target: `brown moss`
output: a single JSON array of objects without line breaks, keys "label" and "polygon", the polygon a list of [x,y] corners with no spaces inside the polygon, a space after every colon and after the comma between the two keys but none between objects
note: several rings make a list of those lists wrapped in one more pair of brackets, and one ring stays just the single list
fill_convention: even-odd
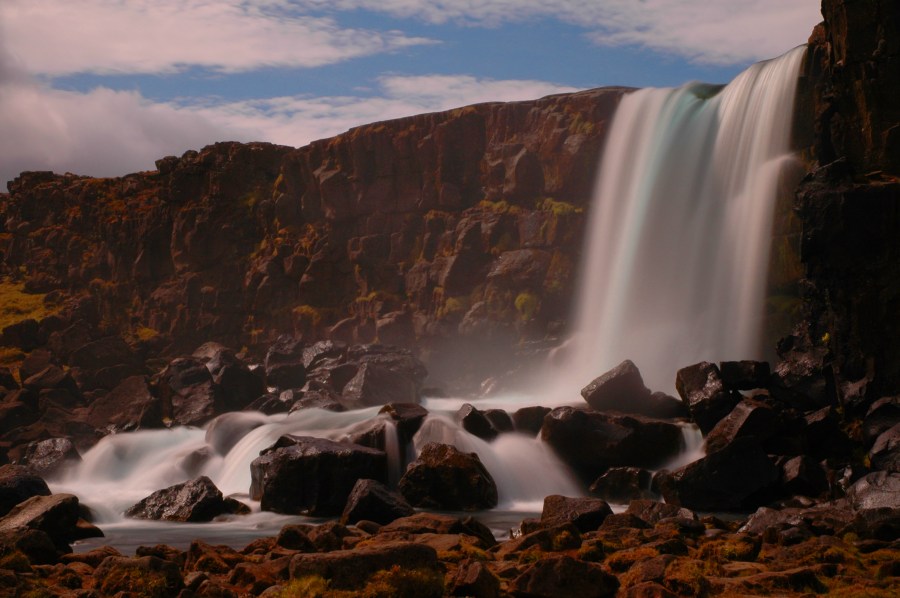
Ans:
[{"label": "brown moss", "polygon": [[622,550],[612,554],[606,559],[606,563],[612,571],[621,573],[627,571],[634,563],[658,556],[659,552],[651,547],[641,547]]},{"label": "brown moss", "polygon": [[0,283],[0,329],[27,319],[39,320],[56,312],[55,308],[49,307],[45,302],[45,294],[25,293],[24,288],[24,283],[15,283],[4,278]]}]

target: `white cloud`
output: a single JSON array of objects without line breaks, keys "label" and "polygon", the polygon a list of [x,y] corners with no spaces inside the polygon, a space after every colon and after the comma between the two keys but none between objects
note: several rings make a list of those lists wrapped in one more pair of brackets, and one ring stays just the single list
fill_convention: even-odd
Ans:
[{"label": "white cloud", "polygon": [[24,170],[50,170],[100,176],[114,176],[153,168],[155,159],[223,140],[253,141],[260,140],[298,147],[316,139],[328,137],[362,124],[492,100],[510,101],[569,91],[574,89],[538,81],[477,79],[469,76],[382,77],[376,90],[367,96],[312,97],[294,96],[235,102],[208,99],[181,105],[151,102],[137,93],[98,88],[86,93],[57,90],[28,79],[0,58],[0,152],[0,182],[10,180]]},{"label": "white cloud", "polygon": [[804,42],[814,26],[821,20],[820,0],[583,0],[295,0],[294,4],[323,9],[342,10],[364,9],[407,18],[416,18],[437,24],[454,22],[471,25],[496,26],[504,23],[544,19],[555,19],[584,28],[589,38],[599,44],[612,46],[633,45],[685,57],[700,63],[727,65],[775,57]]},{"label": "white cloud", "polygon": [[284,2],[249,2],[240,0],[46,0],[1,0],[0,21],[4,26],[4,44],[13,50],[28,72],[52,76],[76,73],[159,73],[174,72],[189,66],[198,66],[224,72],[245,71],[267,66],[286,67],[315,67],[363,56],[434,42],[423,38],[406,36],[400,32],[342,28],[331,18],[315,17],[287,10]]}]

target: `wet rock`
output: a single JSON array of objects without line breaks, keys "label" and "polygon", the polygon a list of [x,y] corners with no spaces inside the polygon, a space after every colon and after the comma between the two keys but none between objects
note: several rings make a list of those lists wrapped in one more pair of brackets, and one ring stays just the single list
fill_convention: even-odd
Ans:
[{"label": "wet rock", "polygon": [[834,405],[836,401],[835,390],[831,381],[833,377],[831,367],[828,363],[827,348],[822,346],[808,347],[802,343],[782,353],[782,357],[773,373],[773,381],[770,385],[770,390],[775,397],[802,411],[814,410]]},{"label": "wet rock", "polygon": [[482,412],[467,402],[456,413],[455,418],[466,431],[473,435],[486,440],[492,440],[496,437],[498,433],[491,424]]},{"label": "wet rock", "polygon": [[619,466],[656,467],[678,454],[683,444],[683,435],[680,427],[672,423],[627,415],[620,415],[579,410],[571,407],[563,407],[552,410],[544,419],[541,435],[542,440],[551,446],[559,456],[587,481],[592,481],[611,467]]},{"label": "wet rock", "polygon": [[231,412],[219,416],[212,421],[207,427],[204,440],[217,454],[224,456],[251,431],[264,424],[268,421],[257,415],[241,412]]},{"label": "wet rock", "polygon": [[329,516],[341,513],[354,486],[359,479],[374,479],[384,482],[387,476],[387,460],[384,452],[356,445],[339,443],[324,439],[286,435],[280,438],[275,444],[261,452],[260,456],[251,463],[251,481],[250,496],[252,500],[261,500],[261,509],[290,514],[305,514],[313,516]]},{"label": "wet rock", "polygon": [[886,471],[900,473],[900,422],[878,436],[870,452],[870,460],[873,468]]},{"label": "wet rock", "polygon": [[475,518],[468,516],[461,518],[443,514],[424,512],[418,512],[413,515],[398,519],[384,526],[378,532],[382,534],[400,533],[409,534],[423,534],[427,533],[440,534],[463,534],[476,537],[482,542],[483,546],[488,547],[496,545],[496,541],[490,529]]},{"label": "wet rock", "polygon": [[516,432],[529,434],[535,436],[539,433],[543,424],[544,417],[553,410],[549,408],[540,406],[522,407],[514,413],[512,417]]},{"label": "wet rock", "polygon": [[673,518],[678,518],[696,520],[698,516],[690,510],[675,504],[664,503],[656,500],[644,499],[637,499],[630,502],[625,514],[633,515],[650,525],[654,525],[664,519]]},{"label": "wet rock", "polygon": [[224,499],[221,492],[207,476],[201,477],[157,491],[126,510],[125,515],[132,518],[186,522],[208,522],[221,515],[234,513],[235,504]]},{"label": "wet rock", "polygon": [[561,525],[565,523],[571,523],[581,532],[593,531],[600,527],[606,517],[612,514],[612,510],[605,501],[594,498],[573,498],[556,495],[552,495],[545,498],[540,519],[542,526],[546,528]]},{"label": "wet rock", "polygon": [[761,507],[750,516],[739,531],[744,533],[776,539],[789,530],[803,530],[807,536],[835,535],[846,529],[853,522],[854,514],[845,502],[824,503],[807,507],[777,508]]},{"label": "wet rock", "polygon": [[80,518],[80,510],[78,498],[69,494],[55,494],[47,496],[33,496],[25,500],[14,507],[0,519],[0,534],[25,530],[37,530],[47,533],[59,550],[69,552],[68,544],[72,541],[86,537],[78,528],[78,522]]},{"label": "wet rock", "polygon": [[648,470],[634,467],[615,467],[610,469],[591,484],[589,491],[593,496],[616,503],[629,503],[632,499],[649,498],[654,494],[650,490],[652,475]]},{"label": "wet rock", "polygon": [[413,437],[422,425],[422,423],[428,415],[428,411],[420,405],[413,403],[389,403],[380,409],[378,413],[387,415],[393,420],[397,428],[398,437],[401,443],[406,444],[412,441]]},{"label": "wet rock", "polygon": [[304,363],[304,347],[301,340],[283,334],[269,349],[266,355],[265,363],[266,381],[269,386],[273,386],[279,389],[298,388],[304,385],[307,375],[307,367]]},{"label": "wet rock", "polygon": [[496,484],[475,453],[462,453],[453,446],[431,442],[424,446],[418,458],[409,465],[399,484],[399,490],[412,506],[452,510],[475,510],[492,508],[497,505],[498,499]]},{"label": "wet rock", "polygon": [[142,596],[153,587],[159,596],[177,596],[184,586],[184,581],[179,566],[175,563],[152,556],[137,557],[133,558],[110,556],[103,560],[93,573],[94,586],[98,592],[106,596],[119,595],[120,592]]},{"label": "wet rock", "polygon": [[896,498],[900,495],[900,473],[894,473],[881,471],[868,474],[857,481],[848,489],[847,497],[857,516],[855,524],[861,532],[868,536],[880,539],[894,539],[900,536],[900,507]]},{"label": "wet rock", "polygon": [[511,417],[505,410],[499,409],[487,409],[482,412],[494,430],[499,434],[506,433],[514,431],[515,427]]},{"label": "wet rock", "polygon": [[752,399],[742,399],[731,412],[719,421],[706,437],[706,450],[708,454],[724,449],[738,438],[753,438],[761,444],[778,431],[780,422],[778,416],[773,408],[763,402]]},{"label": "wet rock", "polygon": [[633,413],[644,414],[637,405],[644,406],[650,403],[651,391],[646,388],[639,370],[632,361],[627,360],[595,379],[580,391],[585,401],[594,409],[598,411],[616,411],[624,413]]},{"label": "wet rock", "polygon": [[179,425],[199,426],[206,423],[215,416],[230,410],[220,389],[214,382],[208,369],[202,361],[192,358],[176,358],[158,376],[157,387],[159,395],[163,401],[164,408],[169,405],[172,420]]},{"label": "wet rock", "polygon": [[740,396],[727,390],[718,368],[714,363],[702,362],[677,371],[676,379],[676,388],[679,395],[687,406],[693,419],[704,434],[708,434],[716,424],[730,412],[740,400]]},{"label": "wet rock", "polygon": [[261,374],[253,371],[236,356],[232,350],[217,343],[206,343],[196,350],[191,356],[205,363],[215,383],[221,390],[224,402],[232,409],[243,409],[266,392],[265,382]]},{"label": "wet rock", "polygon": [[347,360],[358,364],[355,375],[347,382],[342,391],[343,400],[348,407],[355,408],[394,403],[419,403],[422,383],[426,374],[424,366],[408,350],[380,345],[360,345],[348,349]]},{"label": "wet rock", "polygon": [[36,475],[42,477],[48,477],[52,476],[69,465],[81,461],[81,457],[71,440],[67,438],[55,438],[30,443],[26,446],[24,455],[21,464],[25,466]]},{"label": "wet rock", "polygon": [[828,457],[844,457],[849,456],[853,446],[846,434],[841,428],[840,422],[831,407],[825,407],[816,411],[805,414],[803,418],[803,436],[806,441],[806,453],[815,458],[822,459]]},{"label": "wet rock", "polygon": [[748,438],[739,438],[720,451],[706,456],[671,473],[670,482],[663,487],[663,494],[667,502],[679,504],[692,509],[711,511],[731,511],[758,507],[766,498],[766,493],[779,476],[778,470],[755,440]]},{"label": "wet rock", "polygon": [[50,496],[50,491],[45,481],[25,467],[20,465],[3,465],[0,469],[0,516],[6,515],[18,504],[34,496]]},{"label": "wet rock", "polygon": [[719,364],[720,373],[724,386],[729,390],[747,390],[767,388],[771,374],[768,362],[744,360],[742,361],[726,361]]},{"label": "wet rock", "polygon": [[407,517],[415,512],[402,496],[389,490],[385,485],[375,480],[367,479],[360,479],[353,487],[341,517],[341,524],[354,524],[361,520],[372,521],[383,525],[402,517]]},{"label": "wet rock", "polygon": [[574,559],[568,556],[548,556],[531,565],[519,576],[512,581],[510,589],[514,595],[531,596],[539,596],[549,598],[568,598],[572,596],[602,598],[615,596],[619,587],[619,583],[616,577],[606,572],[598,565]]},{"label": "wet rock", "polygon": [[133,376],[124,380],[109,393],[98,398],[90,404],[86,418],[88,423],[96,428],[114,431],[131,431],[139,429],[163,428],[163,410],[162,401],[151,393],[146,378],[142,376]]}]

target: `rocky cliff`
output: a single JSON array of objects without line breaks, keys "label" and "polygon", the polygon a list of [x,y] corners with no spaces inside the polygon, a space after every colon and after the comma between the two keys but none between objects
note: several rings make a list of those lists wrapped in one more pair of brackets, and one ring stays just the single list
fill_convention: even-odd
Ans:
[{"label": "rocky cliff", "polygon": [[[811,104],[799,116],[815,126],[811,151],[815,161],[811,172],[800,185],[794,207],[802,225],[801,258],[805,268],[804,293],[807,316],[799,330],[802,344],[818,356],[815,360],[833,377],[834,390],[847,408],[866,404],[862,397],[896,393],[900,390],[900,178],[900,21],[900,5],[891,1],[824,0],[822,10],[825,20],[811,36],[809,68],[812,83]],[[783,349],[789,354],[800,339],[791,339]]]},{"label": "rocky cliff", "polygon": [[364,126],[299,149],[262,144],[222,143],[156,162],[158,170],[108,180],[33,172],[20,175],[0,199],[2,263],[7,295],[43,297],[42,322],[8,330],[3,344],[27,351],[45,341],[52,332],[82,319],[96,335],[121,334],[154,354],[175,354],[212,339],[253,353],[284,333],[305,337],[416,346],[426,354],[455,347],[472,359],[449,366],[464,369],[482,361],[487,349],[560,333],[566,322],[579,256],[584,218],[608,121],[625,89],[611,88],[516,103],[491,103]]}]

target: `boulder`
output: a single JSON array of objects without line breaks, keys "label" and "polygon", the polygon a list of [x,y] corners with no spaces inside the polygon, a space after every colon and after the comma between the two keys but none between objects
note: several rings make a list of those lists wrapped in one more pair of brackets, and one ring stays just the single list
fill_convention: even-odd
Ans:
[{"label": "boulder", "polygon": [[540,519],[542,527],[547,528],[558,526],[567,523],[571,523],[582,533],[597,530],[606,517],[613,513],[606,501],[595,498],[574,498],[557,495],[552,495],[545,498]]},{"label": "boulder", "polygon": [[455,574],[449,582],[449,593],[453,596],[476,596],[480,598],[500,598],[500,581],[488,568],[486,564],[474,559],[465,559],[459,563]]},{"label": "boulder", "polygon": [[754,438],[761,444],[779,430],[779,418],[774,409],[763,402],[753,399],[742,399],[731,412],[719,421],[707,435],[706,440],[706,453],[712,453],[725,448],[738,438]]},{"label": "boulder", "polygon": [[828,491],[828,482],[825,471],[819,462],[806,455],[800,455],[787,460],[782,466],[782,477],[781,488],[787,496],[799,495],[813,497],[819,497]]},{"label": "boulder", "polygon": [[383,525],[402,517],[407,517],[414,513],[413,509],[400,494],[391,491],[383,484],[377,480],[361,479],[354,485],[340,519],[342,524],[354,524],[361,520],[373,521]]},{"label": "boulder", "polygon": [[722,380],[726,389],[735,391],[767,388],[771,374],[769,364],[766,362],[743,360],[741,361],[730,361],[720,362],[719,367]]},{"label": "boulder", "polygon": [[776,366],[769,388],[773,396],[802,411],[814,410],[834,405],[836,401],[835,390],[832,383],[833,375],[829,364],[828,349],[822,345],[810,348],[798,347],[782,353],[782,358]]},{"label": "boulder", "polygon": [[650,498],[654,495],[650,490],[652,475],[648,470],[635,467],[612,467],[590,485],[589,490],[590,494],[599,498],[616,503],[627,503],[633,499]]},{"label": "boulder", "polygon": [[304,514],[314,516],[333,516],[341,513],[354,486],[359,479],[374,479],[384,482],[387,478],[387,460],[384,452],[352,444],[344,444],[324,439],[286,435],[281,437],[276,443],[261,452],[259,457],[251,463],[251,481],[250,496],[252,500],[261,500],[261,509],[288,514]]},{"label": "boulder", "polygon": [[204,440],[217,454],[224,456],[250,432],[266,423],[266,419],[256,414],[243,412],[230,412],[219,416],[210,422],[207,427]]},{"label": "boulder", "polygon": [[0,516],[6,515],[18,504],[34,496],[50,496],[50,491],[45,481],[24,466],[18,465],[2,465],[0,469]]},{"label": "boulder", "polygon": [[399,482],[399,490],[412,505],[419,507],[452,510],[474,510],[494,508],[497,504],[498,496],[496,484],[475,453],[462,453],[453,446],[431,442],[425,445],[417,459],[410,464]]},{"label": "boulder", "polygon": [[492,440],[496,437],[498,433],[491,423],[482,412],[467,402],[459,409],[455,415],[456,421],[468,432],[473,435],[488,441]]},{"label": "boulder", "polygon": [[873,443],[880,435],[900,422],[900,396],[891,396],[882,398],[873,403],[866,413],[862,428],[864,437],[868,443]]},{"label": "boulder", "polygon": [[514,432],[515,427],[511,417],[504,409],[487,409],[482,412],[493,428],[498,433]]},{"label": "boulder", "polygon": [[342,394],[344,402],[348,407],[355,408],[394,403],[418,403],[420,399],[420,392],[426,373],[424,365],[407,350],[402,348],[379,345],[359,345],[350,348],[347,353],[347,361],[356,365],[355,373],[343,387]]},{"label": "boulder", "polygon": [[575,559],[564,555],[544,557],[529,566],[509,584],[512,594],[519,596],[539,596],[543,598],[568,598],[575,596],[582,598],[611,598],[616,596],[619,586],[618,578],[605,571],[600,565]]},{"label": "boulder", "polygon": [[21,463],[36,475],[42,477],[51,477],[67,466],[81,461],[81,457],[71,440],[67,438],[54,438],[30,443],[25,448]]},{"label": "boulder", "polygon": [[75,540],[96,535],[96,528],[88,529],[86,534],[79,526],[80,514],[79,500],[73,494],[55,494],[46,496],[33,496],[21,502],[0,519],[0,534],[28,530],[38,530],[47,533],[62,552],[69,552],[68,544]]},{"label": "boulder", "polygon": [[766,493],[779,478],[779,471],[756,441],[751,438],[739,438],[723,449],[706,456],[671,473],[667,483],[663,484],[662,491],[667,502],[698,510],[713,511],[734,511],[758,507],[767,498]]},{"label": "boulder", "polygon": [[853,449],[853,444],[841,427],[839,419],[832,407],[825,407],[815,411],[807,413],[803,416],[803,436],[806,442],[806,454],[819,459],[830,457],[849,457]]},{"label": "boulder", "polygon": [[886,471],[900,473],[900,422],[878,436],[869,454],[871,463],[873,468]]},{"label": "boulder", "polygon": [[[89,342],[74,350],[69,354],[68,361],[73,368],[79,368],[85,372],[83,379],[86,383],[86,388],[111,388],[129,376],[142,374],[142,369],[137,356],[130,346],[119,336],[109,336]],[[116,366],[115,375],[100,375],[100,371],[107,370]]]},{"label": "boulder", "polygon": [[704,435],[709,433],[716,424],[730,412],[740,400],[740,396],[726,389],[717,365],[707,362],[702,362],[677,371],[676,379],[676,390],[688,408],[693,419],[700,428]]},{"label": "boulder", "polygon": [[656,500],[644,499],[637,499],[630,502],[625,514],[634,516],[638,518],[642,521],[652,526],[664,519],[676,518],[681,519],[696,520],[698,516],[690,510],[675,504],[664,503]]},{"label": "boulder", "polygon": [[[28,354],[22,361],[18,369],[19,380],[24,381],[52,365],[60,365],[51,352],[46,349],[35,349]],[[4,386],[8,389],[19,388],[18,383],[14,386]],[[12,382],[16,380],[11,381],[7,379],[7,383]]]},{"label": "boulder", "polygon": [[552,411],[545,417],[541,433],[542,440],[551,446],[557,454],[587,482],[593,481],[611,467],[620,466],[630,466],[650,468],[658,467],[678,454],[683,446],[682,428],[673,423],[628,415],[621,415],[581,410],[570,407],[560,407]]},{"label": "boulder", "polygon": [[531,406],[518,409],[512,416],[513,423],[516,431],[522,433],[528,434],[535,437],[540,431],[543,424],[544,417],[553,410],[549,408],[540,406]]},{"label": "boulder", "polygon": [[856,515],[856,526],[864,535],[890,541],[900,537],[900,505],[897,500],[900,495],[900,473],[879,471],[871,473],[857,480],[847,491],[847,498]]},{"label": "boulder", "polygon": [[157,382],[158,393],[163,401],[164,410],[168,407],[173,422],[179,425],[201,426],[217,415],[230,410],[220,389],[214,382],[211,374],[202,361],[194,358],[176,358],[158,375]]},{"label": "boulder", "polygon": [[624,413],[644,413],[634,409],[639,405],[646,405],[649,401],[652,392],[646,388],[640,372],[632,361],[626,360],[594,380],[581,390],[581,394],[585,401],[594,409],[598,411],[616,411]]},{"label": "boulder", "polygon": [[379,410],[379,415],[384,414],[391,418],[394,422],[397,428],[398,437],[401,443],[406,444],[412,441],[414,435],[418,431],[425,419],[428,415],[428,411],[423,407],[415,403],[389,403]]},{"label": "boulder", "polygon": [[221,492],[207,476],[201,477],[157,491],[126,510],[125,515],[132,518],[186,522],[208,522],[221,515],[234,513],[237,506],[235,501],[230,501],[224,498]]},{"label": "boulder", "polygon": [[0,344],[19,348],[27,352],[32,350],[40,346],[39,323],[33,319],[29,318],[9,325],[2,329],[2,336],[0,336]]},{"label": "boulder", "polygon": [[15,390],[20,388],[19,384],[12,372],[8,367],[0,367],[0,387],[1,387],[7,390]]},{"label": "boulder", "polygon": [[298,388],[304,385],[307,375],[307,367],[304,363],[304,347],[301,340],[282,334],[267,351],[265,362],[266,383],[279,389]]},{"label": "boulder", "polygon": [[142,376],[133,376],[124,380],[110,392],[96,399],[90,404],[86,418],[88,423],[96,428],[111,431],[131,431],[139,429],[163,428],[163,408],[162,401],[151,393],[146,378]]},{"label": "boulder", "polygon": [[46,389],[56,389],[65,390],[76,396],[80,396],[80,391],[75,381],[70,374],[70,373],[55,365],[50,365],[37,373],[24,380],[23,387],[36,393]]}]

